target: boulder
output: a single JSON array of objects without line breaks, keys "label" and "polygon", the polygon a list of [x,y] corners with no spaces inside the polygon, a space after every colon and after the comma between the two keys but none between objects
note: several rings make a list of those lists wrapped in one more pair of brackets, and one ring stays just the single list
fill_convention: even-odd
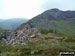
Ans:
[{"label": "boulder", "polygon": [[31,28],[30,25],[26,24],[28,25],[24,25],[26,26],[21,29],[16,31],[17,32],[11,31],[6,31],[1,33],[1,40],[5,41],[5,44],[6,42],[9,46],[9,44],[12,45],[21,44],[25,45],[30,42],[32,42],[32,38],[38,35],[40,38],[44,38],[43,37],[39,31],[35,28]]}]

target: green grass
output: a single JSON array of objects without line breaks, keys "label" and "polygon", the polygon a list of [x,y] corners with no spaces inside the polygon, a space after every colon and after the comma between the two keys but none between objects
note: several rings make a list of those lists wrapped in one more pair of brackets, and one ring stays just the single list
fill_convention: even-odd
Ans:
[{"label": "green grass", "polygon": [[[75,51],[75,41],[71,41],[74,40],[75,40],[75,38],[72,36],[68,37],[67,40],[64,41],[63,39],[65,39],[66,36],[64,36],[62,40],[61,39],[57,40],[55,39],[57,38],[61,38],[58,36],[52,35],[54,36],[46,35],[42,35],[45,36],[45,39],[41,39],[34,42],[34,41],[31,43],[30,43],[25,46],[21,45],[17,45],[14,47],[9,45],[9,46],[5,44],[3,43],[5,42],[0,41],[0,55],[3,56],[60,56],[58,55],[59,51]],[[34,54],[32,55],[31,53],[33,50]],[[53,42],[51,38],[53,37]],[[62,36],[61,35],[61,37],[62,37]],[[21,51],[18,51],[19,50]],[[38,51],[38,52],[37,53],[37,51]]]},{"label": "green grass", "polygon": [[[43,19],[42,21],[41,17],[39,20],[39,18],[36,20],[34,20],[30,22],[31,26],[35,27],[41,30],[42,30],[43,33],[47,32],[46,33],[48,32],[45,30],[50,30],[50,32],[57,31],[55,32],[59,34],[70,35],[75,35],[75,24],[73,20],[53,20]],[[43,31],[44,28],[45,31]]]}]

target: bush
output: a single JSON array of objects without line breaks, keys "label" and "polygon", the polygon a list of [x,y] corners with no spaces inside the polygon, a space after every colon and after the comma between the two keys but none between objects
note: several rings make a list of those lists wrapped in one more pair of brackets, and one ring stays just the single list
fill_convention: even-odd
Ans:
[{"label": "bush", "polygon": [[53,30],[51,29],[50,28],[48,32],[53,33]]},{"label": "bush", "polygon": [[45,29],[40,29],[40,32],[43,34],[47,34],[49,31]]}]

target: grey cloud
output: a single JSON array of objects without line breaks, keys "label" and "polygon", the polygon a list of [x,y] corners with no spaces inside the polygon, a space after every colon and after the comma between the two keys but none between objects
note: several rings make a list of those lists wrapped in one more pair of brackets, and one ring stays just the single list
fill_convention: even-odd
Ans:
[{"label": "grey cloud", "polygon": [[75,10],[75,0],[44,0],[44,2],[42,1],[40,5],[40,9],[42,12],[46,10],[54,8],[58,8],[62,10]]}]

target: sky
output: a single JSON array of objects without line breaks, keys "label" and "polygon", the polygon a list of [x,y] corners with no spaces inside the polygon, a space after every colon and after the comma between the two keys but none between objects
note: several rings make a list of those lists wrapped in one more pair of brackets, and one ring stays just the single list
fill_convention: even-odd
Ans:
[{"label": "sky", "polygon": [[45,11],[53,8],[57,8],[61,10],[65,10],[63,11],[68,10],[75,10],[75,0],[0,0],[0,19],[4,19],[17,18],[25,18],[30,19],[38,15],[39,14],[40,14]]}]

